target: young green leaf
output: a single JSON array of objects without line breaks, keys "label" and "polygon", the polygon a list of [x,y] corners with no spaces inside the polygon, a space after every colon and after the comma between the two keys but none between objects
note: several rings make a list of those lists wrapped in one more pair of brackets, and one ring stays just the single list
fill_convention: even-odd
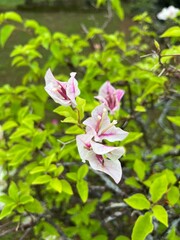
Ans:
[{"label": "young green leaf", "polygon": [[112,195],[112,193],[110,192],[104,192],[101,197],[100,200],[100,202],[105,202],[111,199]]},{"label": "young green leaf", "polygon": [[39,185],[47,183],[51,181],[51,177],[48,175],[41,175],[43,176],[39,176],[31,183],[34,185]]},{"label": "young green leaf", "polygon": [[115,11],[120,19],[121,20],[125,19],[124,18],[124,13],[123,9],[121,5],[121,0],[111,0],[112,7]]},{"label": "young green leaf", "polygon": [[150,209],[150,203],[145,196],[145,195],[138,193],[136,194],[135,194],[128,198],[124,199],[125,202],[130,206],[135,209],[142,210],[146,209]]},{"label": "young green leaf", "polygon": [[157,177],[153,182],[150,187],[149,191],[151,195],[151,198],[154,203],[161,199],[164,194],[166,193],[168,185],[167,177],[164,175]]},{"label": "young green leaf", "polygon": [[180,27],[178,26],[174,26],[170,28],[163,33],[160,37],[163,37],[161,38],[166,37],[180,37]]},{"label": "young green leaf", "polygon": [[178,202],[180,195],[180,189],[179,191],[178,187],[175,186],[171,186],[171,187],[168,192],[167,194],[167,198],[170,205],[172,205],[172,206]]},{"label": "young green leaf", "polygon": [[19,191],[16,184],[13,182],[11,182],[11,183],[8,190],[8,194],[10,198],[16,201],[18,201],[19,195]]},{"label": "young green leaf", "polygon": [[9,204],[5,206],[1,212],[0,216],[0,220],[9,215],[12,213],[13,209],[15,209],[17,205],[15,203],[13,204]]},{"label": "young green leaf", "polygon": [[82,179],[83,180],[78,181],[76,185],[77,189],[82,201],[83,201],[84,204],[87,200],[88,198],[88,183]]},{"label": "young green leaf", "polygon": [[62,185],[62,191],[70,195],[74,194],[73,193],[72,188],[68,181],[67,181],[63,179],[64,180],[60,180]]},{"label": "young green leaf", "polygon": [[22,22],[22,18],[21,17],[18,13],[14,12],[7,12],[4,14],[4,18],[8,20],[13,20],[13,21],[21,23]]},{"label": "young green leaf", "polygon": [[35,198],[33,202],[29,202],[28,204],[24,205],[25,210],[29,211],[28,212],[40,214],[44,212],[42,211],[44,211],[42,206],[40,202],[37,200]]},{"label": "young green leaf", "polygon": [[77,108],[76,106],[78,113],[77,112],[78,115],[78,119],[81,120],[84,118],[84,111],[86,103],[86,100],[79,97],[76,98],[77,106]]},{"label": "young green leaf", "polygon": [[180,116],[167,116],[167,119],[173,123],[174,124],[180,127]]},{"label": "young green leaf", "polygon": [[152,209],[153,213],[157,220],[164,224],[167,228],[168,226],[168,215],[166,210],[160,205],[154,205]]},{"label": "young green leaf", "polygon": [[85,164],[83,164],[78,170],[77,174],[78,180],[80,180],[84,178],[87,174],[89,169],[87,165]]},{"label": "young green leaf", "polygon": [[8,39],[14,30],[16,28],[12,25],[6,25],[2,27],[0,31],[0,44],[3,48],[5,44]]},{"label": "young green leaf", "polygon": [[65,175],[70,179],[74,181],[77,181],[77,173],[75,172],[70,172]]},{"label": "young green leaf", "polygon": [[30,171],[30,174],[36,174],[34,173],[44,172],[45,171],[45,167],[43,166],[38,166],[34,168]]},{"label": "young green leaf", "polygon": [[134,171],[135,171],[138,177],[141,181],[144,179],[145,175],[146,166],[144,162],[140,160],[136,159],[138,160],[135,160],[134,166],[132,167],[134,167]]},{"label": "young green leaf", "polygon": [[124,145],[127,144],[131,142],[135,141],[143,136],[143,133],[137,132],[129,132],[128,136],[121,142],[123,146]]},{"label": "young green leaf", "polygon": [[61,181],[57,178],[53,178],[50,182],[50,186],[55,190],[60,193],[62,192],[62,185]]},{"label": "young green leaf", "polygon": [[25,204],[30,203],[28,202],[33,202],[34,200],[34,198],[32,196],[28,195],[21,195],[19,199],[19,203],[24,205]]},{"label": "young green leaf", "polygon": [[145,215],[139,216],[135,223],[135,224],[133,228],[132,236],[132,240],[145,240],[146,236],[153,231],[152,217],[152,213],[148,212],[146,212]]}]

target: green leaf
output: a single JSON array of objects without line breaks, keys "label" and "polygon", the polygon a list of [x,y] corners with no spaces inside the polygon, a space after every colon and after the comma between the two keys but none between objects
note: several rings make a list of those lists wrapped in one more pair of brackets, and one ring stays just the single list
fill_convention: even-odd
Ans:
[{"label": "green leaf", "polygon": [[124,139],[126,140],[121,141],[122,145],[128,144],[129,143],[135,141],[143,136],[143,133],[137,132],[129,132],[128,136]]},{"label": "green leaf", "polygon": [[11,198],[15,200],[16,201],[18,201],[19,189],[18,191],[17,185],[13,182],[11,182],[11,183],[8,190],[8,194],[10,197]]},{"label": "green leaf", "polygon": [[58,167],[57,167],[54,172],[54,174],[56,177],[60,176],[63,171],[64,171],[64,167],[62,165]]},{"label": "green leaf", "polygon": [[151,198],[154,203],[161,199],[164,194],[166,193],[168,185],[167,177],[164,175],[157,177],[153,182],[150,187],[149,191],[151,195]]},{"label": "green leaf", "polygon": [[14,12],[7,12],[4,14],[4,18],[8,20],[12,20],[20,23],[22,22],[22,18],[21,17],[18,13]]},{"label": "green leaf", "polygon": [[75,125],[73,126],[72,126],[68,128],[67,129],[65,132],[66,134],[70,134],[74,135],[83,134],[84,132],[85,131],[76,125]]},{"label": "green leaf", "polygon": [[78,122],[75,118],[71,117],[67,117],[63,120],[62,121],[62,122],[67,123],[72,123],[77,124]]},{"label": "green leaf", "polygon": [[79,121],[80,119],[81,121],[84,117],[84,111],[86,104],[86,100],[79,97],[76,98],[77,106],[76,107],[78,111],[77,115],[78,114]]},{"label": "green leaf", "polygon": [[30,171],[30,174],[36,174],[34,173],[44,172],[45,171],[45,167],[43,166],[38,166],[34,168]]},{"label": "green leaf", "polygon": [[167,240],[180,240],[180,238],[177,234],[176,236],[176,227],[175,226],[173,227],[172,228],[169,232],[167,238]]},{"label": "green leaf", "polygon": [[3,130],[7,130],[13,128],[17,126],[17,123],[15,121],[11,120],[8,120],[10,121],[6,121],[3,125],[2,128]]},{"label": "green leaf", "polygon": [[83,201],[84,204],[87,200],[88,198],[88,183],[86,181],[82,180],[81,180],[79,181],[78,181],[76,185],[77,189],[82,201]]},{"label": "green leaf", "polygon": [[60,193],[62,192],[62,185],[61,181],[57,178],[55,178],[51,180],[50,185],[53,189]]},{"label": "green leaf", "polygon": [[110,192],[104,192],[101,197],[100,200],[100,202],[105,202],[111,199],[112,195],[112,193]]},{"label": "green leaf", "polygon": [[87,174],[89,169],[87,164],[83,164],[78,170],[77,174],[78,180],[80,180],[84,178]]},{"label": "green leaf", "polygon": [[159,43],[155,40],[154,39],[154,44],[158,52],[160,52],[160,47]]},{"label": "green leaf", "polygon": [[14,30],[16,28],[12,25],[6,25],[2,27],[0,31],[0,44],[3,48],[5,44],[8,39]]},{"label": "green leaf", "polygon": [[47,168],[50,166],[51,162],[56,161],[56,155],[57,154],[53,153],[51,154],[45,158],[44,157],[44,161],[43,161],[46,169]]},{"label": "green leaf", "polygon": [[46,139],[47,134],[46,131],[36,131],[32,139],[32,143],[34,149],[35,148],[41,149]]},{"label": "green leaf", "polygon": [[175,204],[179,201],[180,193],[180,192],[178,188],[178,187],[175,186],[171,186],[171,187],[168,192],[167,195],[167,197],[169,204],[173,206]]},{"label": "green leaf", "polygon": [[69,106],[59,106],[58,108],[54,109],[54,112],[62,116],[66,117],[70,117],[77,121],[77,113]]},{"label": "green leaf", "polygon": [[117,240],[131,240],[129,238],[123,235],[121,235],[116,238],[114,239]]},{"label": "green leaf", "polygon": [[163,37],[161,38],[166,37],[180,37],[180,27],[178,26],[174,26],[170,28],[163,33],[160,37]]},{"label": "green leaf", "polygon": [[112,7],[116,12],[118,16],[120,19],[121,20],[125,19],[124,18],[124,13],[123,9],[121,5],[121,0],[111,0]]},{"label": "green leaf", "polygon": [[143,161],[139,160],[135,160],[134,167],[133,165],[134,170],[136,173],[138,177],[141,181],[144,179],[145,175],[146,166]]},{"label": "green leaf", "polygon": [[96,5],[97,9],[98,8],[102,5],[105,4],[106,0],[97,0]]},{"label": "green leaf", "polygon": [[33,20],[26,20],[24,25],[25,25],[26,28],[38,29],[40,27],[37,21]]},{"label": "green leaf", "polygon": [[146,215],[139,216],[135,223],[134,227],[133,228],[132,236],[132,240],[145,240],[146,236],[153,231],[152,217],[152,213],[148,212],[146,213],[144,214]]},{"label": "green leaf", "polygon": [[1,212],[0,216],[0,220],[7,216],[11,214],[14,208],[15,209],[16,208],[16,204],[9,204],[5,206]]},{"label": "green leaf", "polygon": [[139,105],[135,107],[135,111],[138,112],[146,112],[146,108],[140,105]]},{"label": "green leaf", "polygon": [[134,188],[141,189],[141,186],[135,178],[136,177],[130,177],[125,180],[125,184],[130,186]]},{"label": "green leaf", "polygon": [[62,187],[62,191],[70,195],[74,194],[73,193],[72,188],[68,181],[67,181],[63,179],[64,180],[61,180]]},{"label": "green leaf", "polygon": [[105,235],[101,234],[96,236],[91,240],[108,240],[108,237]]},{"label": "green leaf", "polygon": [[42,212],[43,214],[43,210],[44,211],[42,206],[38,200],[34,199],[34,201],[32,202],[27,203],[29,204],[24,205],[25,210],[29,211],[28,212],[41,214]]},{"label": "green leaf", "polygon": [[51,181],[51,177],[48,175],[41,175],[43,176],[39,176],[31,183],[35,185],[39,184],[43,184],[47,183]]},{"label": "green leaf", "polygon": [[144,92],[141,97],[137,98],[137,103],[139,104],[143,102],[143,101],[146,97],[148,95],[154,92],[157,87],[158,89],[159,85],[160,84],[156,84],[152,81],[148,84],[147,85],[144,90]]},{"label": "green leaf", "polygon": [[153,213],[157,220],[164,224],[167,228],[168,226],[168,215],[166,210],[160,205],[154,205],[152,209]]},{"label": "green leaf", "polygon": [[2,202],[6,204],[7,205],[8,204],[10,204],[14,203],[14,200],[8,196],[4,194],[5,195],[1,195],[0,198],[0,202]]},{"label": "green leaf", "polygon": [[150,209],[150,203],[145,196],[145,195],[138,193],[136,194],[135,194],[128,198],[124,199],[125,202],[130,206],[135,209],[142,210],[146,209]]},{"label": "green leaf", "polygon": [[28,202],[33,202],[34,200],[34,198],[32,196],[28,195],[21,195],[19,199],[19,203],[24,205],[25,204],[30,203]]},{"label": "green leaf", "polygon": [[65,175],[70,179],[74,181],[77,181],[77,173],[75,172],[70,172]]},{"label": "green leaf", "polygon": [[173,123],[174,124],[180,127],[180,116],[167,116],[167,119]]}]

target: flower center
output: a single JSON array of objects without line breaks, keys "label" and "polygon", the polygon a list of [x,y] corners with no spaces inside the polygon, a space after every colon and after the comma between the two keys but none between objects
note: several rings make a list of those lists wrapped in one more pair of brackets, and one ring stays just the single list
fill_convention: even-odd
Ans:
[{"label": "flower center", "polygon": [[99,131],[103,123],[103,119],[104,119],[107,113],[107,112],[106,108],[104,108],[102,113],[102,117],[101,115],[98,115],[97,119],[98,117],[96,128],[96,132],[100,132]]},{"label": "flower center", "polygon": [[62,86],[60,82],[56,82],[58,83],[58,87],[53,89],[54,93],[56,90],[61,96],[64,100],[69,100],[68,96],[67,96],[65,88]]},{"label": "flower center", "polygon": [[116,104],[116,102],[115,93],[111,94],[108,94],[106,98],[105,98],[108,104],[108,107],[112,110],[115,108]]},{"label": "flower center", "polygon": [[96,154],[96,157],[98,161],[102,164],[103,167],[104,165],[104,159],[102,155],[100,155]]}]

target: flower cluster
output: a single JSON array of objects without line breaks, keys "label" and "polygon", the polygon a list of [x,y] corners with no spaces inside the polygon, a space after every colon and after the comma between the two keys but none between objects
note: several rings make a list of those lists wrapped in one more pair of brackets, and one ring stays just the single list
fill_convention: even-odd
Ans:
[{"label": "flower cluster", "polygon": [[[99,90],[99,95],[94,98],[98,99],[102,103],[92,111],[91,117],[87,118],[83,123],[85,127],[85,134],[83,134],[76,136],[77,147],[80,156],[83,162],[88,161],[90,165],[94,170],[98,170],[104,172],[112,177],[117,184],[121,180],[122,172],[121,165],[119,159],[125,152],[124,147],[119,147],[109,146],[105,144],[105,141],[113,142],[117,141],[121,141],[127,137],[128,133],[120,128],[116,127],[117,121],[115,120],[111,122],[108,116],[108,111],[112,114],[119,109],[120,105],[120,101],[124,94],[124,90],[116,90],[108,81],[102,85],[102,86]],[[75,77],[76,73],[71,73],[68,82],[61,82],[55,79],[50,69],[46,72],[45,78],[46,84],[45,89],[49,95],[53,98],[54,101],[64,106],[72,106],[74,109],[76,106],[76,97],[80,94],[80,90],[78,88],[78,83]]]},{"label": "flower cluster", "polygon": [[168,8],[164,8],[157,14],[157,18],[160,20],[174,19],[176,16],[177,18],[177,16],[180,11],[179,9],[174,7],[175,6],[169,6]]},{"label": "flower cluster", "polygon": [[128,133],[117,127],[115,127],[116,121],[111,122],[108,116],[108,112],[104,104],[100,104],[102,105],[96,107],[92,112],[92,116],[85,120],[83,123],[86,127],[86,133],[79,135],[76,137],[78,149],[81,158],[84,162],[85,160],[89,161],[90,165],[93,169],[98,170],[104,172],[112,177],[117,184],[120,180],[122,175],[121,165],[118,159],[123,155],[125,151],[123,147],[116,147],[108,146],[102,143],[105,139],[110,142],[119,141],[123,140],[128,134]]}]

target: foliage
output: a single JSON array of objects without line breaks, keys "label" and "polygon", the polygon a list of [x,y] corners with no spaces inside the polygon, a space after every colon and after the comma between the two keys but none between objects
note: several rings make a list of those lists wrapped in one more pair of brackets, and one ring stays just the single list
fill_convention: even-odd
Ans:
[{"label": "foliage", "polygon": [[[1,191],[0,195],[1,213],[0,238],[15,231],[17,238],[46,239],[80,239],[114,239],[118,240],[125,239],[144,240],[149,234],[154,239],[178,239],[177,227],[179,219],[180,210],[178,178],[180,171],[178,164],[179,147],[178,143],[179,109],[177,102],[179,88],[177,82],[180,74],[177,67],[179,53],[177,24],[163,33],[160,37],[152,30],[152,18],[145,13],[134,17],[133,20],[136,24],[131,27],[128,39],[123,33],[118,31],[113,34],[107,34],[104,29],[93,28],[86,31],[85,36],[75,35],[68,36],[60,32],[54,33],[34,20],[23,20],[19,14],[12,12],[0,14],[1,33],[0,43],[2,48],[7,45],[9,38],[13,32],[24,31],[30,36],[27,44],[15,46],[11,53],[12,66],[16,68],[24,68],[25,72],[22,80],[22,84],[14,88],[6,84],[0,88],[0,120],[2,127],[0,131],[0,141]],[[100,172],[95,172],[85,164],[82,164],[76,147],[75,136],[82,133],[81,122],[98,104],[94,98],[99,88],[107,79],[117,88],[123,89],[125,93],[120,109],[113,117],[118,120],[118,125],[130,133],[126,139],[116,146],[126,146],[126,154],[121,160],[123,168],[123,178],[117,186],[107,175]],[[48,97],[41,82],[48,68],[55,72],[58,79],[66,81],[70,71],[76,71],[81,95],[77,102],[78,111],[73,111],[71,107],[59,106]],[[117,5],[117,1],[112,1],[112,6],[121,20],[123,17],[121,5]],[[58,120],[58,124],[52,123],[54,118]],[[98,1],[99,5],[104,2]]]}]

